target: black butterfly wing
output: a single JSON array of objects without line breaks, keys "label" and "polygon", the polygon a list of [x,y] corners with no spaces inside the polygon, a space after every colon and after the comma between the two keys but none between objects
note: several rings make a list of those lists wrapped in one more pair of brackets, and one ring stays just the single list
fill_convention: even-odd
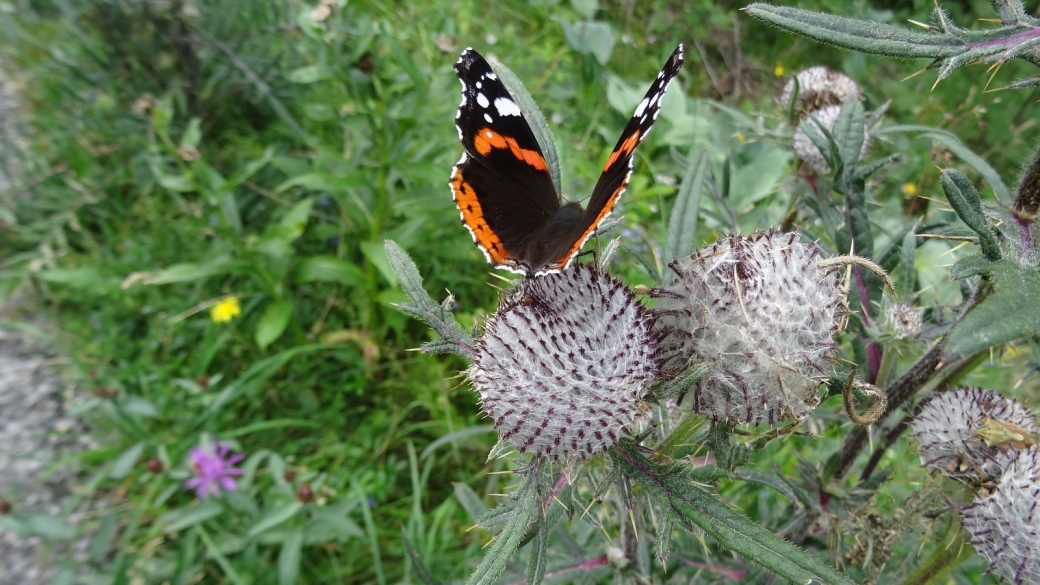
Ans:
[{"label": "black butterfly wing", "polygon": [[456,116],[456,126],[465,151],[453,170],[449,183],[462,220],[478,246],[492,265],[528,275],[538,268],[526,256],[531,239],[537,236],[559,207],[559,201],[538,142],[517,104],[484,58],[474,50],[467,48],[454,67],[462,85],[462,100]]},{"label": "black butterfly wing", "polygon": [[683,47],[681,43],[671,55],[640,102],[608,159],[590,198],[579,225],[574,228],[574,242],[568,253],[548,268],[559,269],[566,267],[609,214],[626,188],[633,169],[632,159],[634,150],[648,134],[660,110],[662,99],[671,81],[677,74],[683,63]]}]

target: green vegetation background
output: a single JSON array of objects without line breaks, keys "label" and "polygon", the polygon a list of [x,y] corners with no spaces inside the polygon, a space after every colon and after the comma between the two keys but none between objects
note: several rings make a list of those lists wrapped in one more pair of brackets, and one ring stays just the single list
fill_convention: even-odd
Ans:
[{"label": "green vegetation background", "polygon": [[[923,62],[892,62],[831,50],[750,21],[733,1],[336,2],[325,20],[300,1],[80,2],[0,1],[0,53],[24,93],[27,111],[23,150],[10,149],[23,182],[0,199],[0,295],[25,294],[57,324],[46,332],[61,349],[84,394],[78,412],[89,419],[103,446],[80,456],[85,488],[80,497],[101,502],[89,572],[118,576],[140,560],[177,565],[205,536],[175,538],[162,531],[160,515],[189,506],[192,496],[146,470],[148,458],[182,469],[186,452],[205,433],[235,442],[247,454],[265,453],[256,482],[283,496],[255,503],[260,522],[289,508],[305,483],[316,500],[232,549],[235,569],[246,582],[274,582],[285,526],[304,526],[299,577],[309,583],[415,580],[404,540],[436,577],[464,579],[487,539],[454,499],[453,484],[462,483],[484,496],[504,491],[510,482],[503,460],[485,461],[496,437],[480,418],[477,400],[458,374],[467,364],[412,352],[431,332],[392,307],[403,298],[382,253],[383,240],[394,239],[414,257],[431,292],[451,290],[461,322],[470,327],[495,306],[498,284],[458,220],[446,180],[461,151],[453,121],[460,89],[451,67],[466,45],[495,56],[519,75],[550,120],[562,155],[566,195],[584,198],[639,95],[677,42],[687,43],[687,63],[672,93],[723,102],[774,127],[783,116],[776,97],[792,71],[818,63],[842,70],[862,83],[871,110],[890,99],[889,119],[950,129],[1010,179],[1035,139],[1034,93],[985,92],[1016,76],[1014,63],[995,73],[969,69],[936,86]],[[637,158],[636,174],[623,204],[629,282],[652,282],[651,272],[634,261],[663,236],[670,198],[690,143],[666,112]],[[906,155],[875,191],[892,215],[916,213],[938,190],[936,167],[953,163],[924,141],[877,144],[874,151]],[[706,104],[702,120],[739,169],[776,152],[775,136],[747,134]],[[883,21],[927,20],[933,2],[817,0],[798,5]],[[757,207],[735,223],[748,230],[778,224],[785,209],[771,209],[794,165],[779,157]],[[783,524],[758,492],[744,487],[726,494],[774,530]],[[207,309],[229,294],[241,300],[242,315],[227,323],[213,323]],[[945,3],[961,24],[991,15],[987,1]],[[790,444],[762,458],[764,468],[792,469],[797,449]],[[220,560],[195,561],[211,582],[232,581]],[[837,445],[835,431],[800,455],[820,461]],[[336,517],[342,521],[312,545],[313,520]],[[701,233],[710,241],[728,226],[709,224]],[[255,525],[225,526],[229,534],[247,534]],[[578,21],[592,23],[585,38],[575,33]]]}]

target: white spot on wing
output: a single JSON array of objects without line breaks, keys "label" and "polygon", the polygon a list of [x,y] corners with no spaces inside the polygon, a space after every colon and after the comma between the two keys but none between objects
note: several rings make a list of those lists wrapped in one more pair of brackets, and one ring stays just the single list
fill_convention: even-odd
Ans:
[{"label": "white spot on wing", "polygon": [[645,98],[640,102],[635,111],[633,117],[642,116],[645,109],[649,101]]},{"label": "white spot on wing", "polygon": [[499,97],[495,101],[495,106],[500,116],[521,116],[521,112],[517,105],[511,99]]},{"label": "white spot on wing", "polygon": [[485,76],[487,79],[492,80],[497,80],[497,76],[492,72],[488,72]]},{"label": "white spot on wing", "polygon": [[476,100],[479,105],[483,108],[487,108],[490,103],[487,97],[482,93],[478,93],[476,96]]},{"label": "white spot on wing", "polygon": [[493,120],[490,115],[486,112],[484,114],[484,118],[486,121],[489,124],[493,122]]},{"label": "white spot on wing", "polygon": [[479,80],[475,83],[475,87],[478,89],[482,89],[482,84]]}]

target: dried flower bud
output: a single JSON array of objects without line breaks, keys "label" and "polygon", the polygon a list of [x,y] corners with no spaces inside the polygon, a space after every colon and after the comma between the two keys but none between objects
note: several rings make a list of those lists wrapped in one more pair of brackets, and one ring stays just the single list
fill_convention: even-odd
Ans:
[{"label": "dried flower bud", "polygon": [[[841,111],[841,106],[834,105],[825,107],[811,112],[807,119],[803,120],[794,133],[793,142],[793,149],[797,156],[808,165],[819,175],[827,175],[832,171],[826,159],[814,142],[809,138],[804,129],[808,125],[812,125],[813,130],[820,132],[817,122],[829,131],[833,130],[834,125]],[[868,132],[865,136],[858,158],[865,156],[868,152],[871,140]],[[845,161],[846,166],[857,161]]]},{"label": "dried flower bud", "polygon": [[295,481],[296,477],[296,472],[291,469],[286,469],[283,474],[283,478],[286,482],[291,483]]},{"label": "dried flower bud", "polygon": [[194,146],[186,145],[178,148],[176,152],[178,156],[182,161],[191,162],[200,158],[200,151]]},{"label": "dried flower bud", "polygon": [[164,465],[162,461],[156,458],[151,458],[146,463],[146,467],[149,472],[153,474],[157,474],[161,473],[164,469]]},{"label": "dried flower bud", "polygon": [[1040,451],[1034,446],[1026,450],[1018,451],[991,494],[977,499],[960,511],[963,521],[963,526],[977,552],[985,556],[991,564],[988,571],[998,575],[1010,583],[1021,584],[1040,583],[1040,506]]},{"label": "dried flower bud", "polygon": [[785,86],[779,102],[786,108],[791,102],[795,88],[795,80],[797,80],[798,92],[794,108],[803,120],[808,114],[829,106],[839,106],[860,99],[861,93],[857,84],[849,77],[839,72],[832,71],[821,65],[800,71]]},{"label": "dried flower bud", "polygon": [[987,438],[986,430],[988,421],[1001,421],[1035,434],[1037,430],[1036,423],[1031,413],[1018,401],[1006,398],[993,391],[979,388],[964,388],[936,396],[924,407],[912,423],[915,432],[913,436],[919,443],[918,451],[923,466],[944,475],[977,483],[996,479],[1010,461],[1018,455],[1013,446]]},{"label": "dried flower bud", "polygon": [[158,101],[155,96],[149,93],[144,93],[137,98],[131,108],[132,113],[142,116],[149,116]]},{"label": "dried flower bud", "polygon": [[298,488],[297,493],[297,497],[300,502],[305,503],[310,503],[314,498],[314,493],[311,488],[309,484],[304,484]]},{"label": "dried flower bud", "polygon": [[204,375],[197,377],[195,381],[200,390],[206,390],[209,385],[209,377]]},{"label": "dried flower bud", "polygon": [[0,499],[0,515],[4,515],[9,514],[12,510],[12,505],[9,500],[4,499]]},{"label": "dried flower bud", "polygon": [[700,250],[691,257],[673,261],[669,267],[677,276],[675,281],[652,292],[657,299],[655,328],[665,336],[661,346],[669,374],[676,375],[691,364],[708,368],[679,403],[718,420],[750,424],[766,421],[772,424],[791,419],[801,420],[815,409],[820,400],[818,389],[833,358],[840,298],[837,278],[818,269],[819,249],[814,243],[801,243],[798,235],[770,231],[747,236],[730,236]]},{"label": "dried flower bud", "polygon": [[646,416],[641,400],[659,372],[655,335],[651,332],[647,311],[620,282],[583,264],[562,272],[522,281],[488,321],[473,362],[467,373],[481,399],[484,413],[492,419],[502,438],[522,452],[555,460],[583,459],[604,451]]}]

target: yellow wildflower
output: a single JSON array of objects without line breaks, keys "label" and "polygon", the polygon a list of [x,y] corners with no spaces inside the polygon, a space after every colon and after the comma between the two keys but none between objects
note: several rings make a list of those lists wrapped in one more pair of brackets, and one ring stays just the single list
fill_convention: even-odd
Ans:
[{"label": "yellow wildflower", "polygon": [[915,196],[918,190],[915,184],[911,182],[907,182],[902,185],[901,188],[904,193],[909,196]]},{"label": "yellow wildflower", "polygon": [[783,76],[786,72],[784,65],[777,60],[774,70],[774,76],[779,77]]},{"label": "yellow wildflower", "polygon": [[211,319],[217,323],[223,323],[228,322],[237,316],[241,314],[241,308],[239,299],[235,296],[230,296],[213,305],[210,310]]}]

